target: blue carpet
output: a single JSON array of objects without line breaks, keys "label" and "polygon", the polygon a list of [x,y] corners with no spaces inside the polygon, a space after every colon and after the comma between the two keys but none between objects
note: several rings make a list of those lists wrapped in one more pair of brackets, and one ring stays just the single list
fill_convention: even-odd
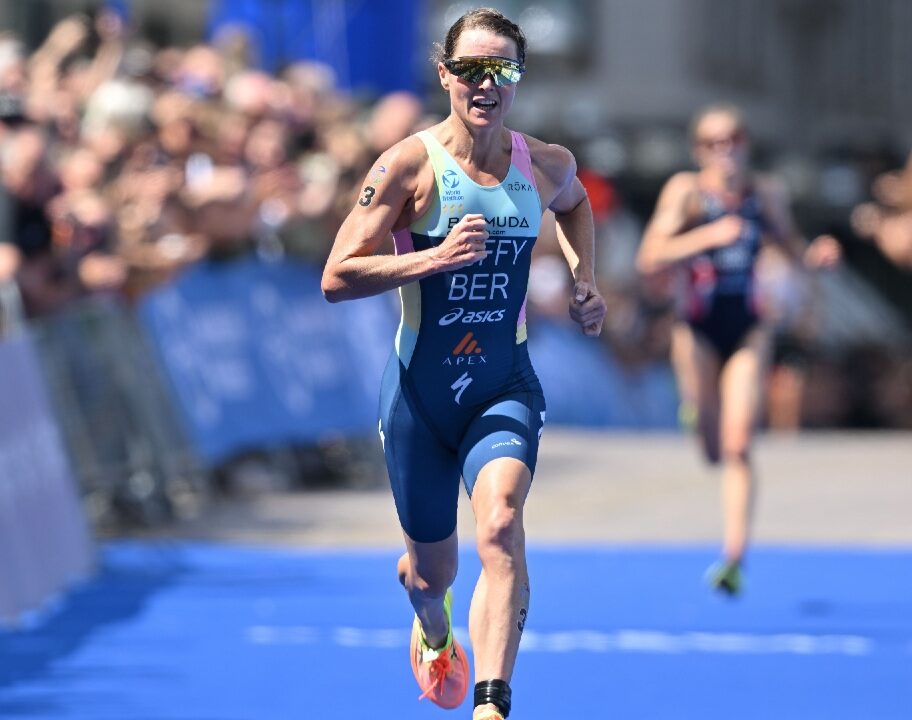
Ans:
[{"label": "blue carpet", "polygon": [[[99,720],[268,720],[342,718],[392,719],[470,717],[470,705],[448,715],[427,702],[419,703],[406,652],[411,612],[394,576],[395,552],[305,552],[200,544],[114,543],[104,548],[97,577],[71,593],[64,604],[28,629],[0,633],[0,718]],[[713,555],[708,547],[610,547],[530,549],[533,602],[514,683],[514,719],[523,720],[562,718],[691,718],[885,720],[912,718],[912,550],[855,550],[758,548],[751,557],[745,597],[732,603],[707,592],[700,577]],[[463,628],[478,561],[466,550],[456,588],[456,623]]]}]

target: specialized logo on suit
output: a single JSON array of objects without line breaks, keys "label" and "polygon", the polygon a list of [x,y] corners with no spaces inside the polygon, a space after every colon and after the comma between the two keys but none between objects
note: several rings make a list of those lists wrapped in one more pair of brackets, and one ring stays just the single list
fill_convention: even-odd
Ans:
[{"label": "specialized logo on suit", "polygon": [[461,395],[473,380],[469,375],[467,371],[450,386],[452,390],[456,391],[455,400],[456,404],[460,404]]}]

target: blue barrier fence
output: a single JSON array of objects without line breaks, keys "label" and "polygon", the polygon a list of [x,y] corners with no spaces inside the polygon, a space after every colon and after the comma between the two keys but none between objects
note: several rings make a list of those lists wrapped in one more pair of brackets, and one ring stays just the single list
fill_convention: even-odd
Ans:
[{"label": "blue barrier fence", "polygon": [[[318,270],[295,262],[269,263],[252,258],[226,263],[203,263],[147,297],[140,307],[140,316],[168,374],[195,448],[207,463],[216,463],[245,450],[296,442],[309,443],[334,435],[368,434],[374,432],[380,381],[398,321],[395,293],[332,306],[322,297]],[[548,399],[548,422],[581,426],[650,429],[676,426],[676,391],[670,371],[664,364],[634,371],[621,368],[597,341],[584,337],[577,328],[541,320],[530,329],[530,353]]]},{"label": "blue barrier fence", "polygon": [[529,338],[529,353],[542,385],[547,402],[548,423],[571,426],[644,430],[672,429],[677,427],[678,394],[673,374],[668,363],[652,363],[638,368],[625,368],[607,352],[600,342],[584,336],[575,324],[533,319],[530,323]]},{"label": "blue barrier fence", "polygon": [[193,445],[206,462],[214,464],[246,450],[295,443],[312,443],[327,437],[372,433],[376,426],[377,392],[396,326],[394,307],[387,296],[368,298],[356,303],[329,305],[322,296],[318,271],[294,262],[268,263],[251,258],[227,263],[203,263],[189,270],[172,284],[153,292],[142,303],[138,312],[172,384]]}]

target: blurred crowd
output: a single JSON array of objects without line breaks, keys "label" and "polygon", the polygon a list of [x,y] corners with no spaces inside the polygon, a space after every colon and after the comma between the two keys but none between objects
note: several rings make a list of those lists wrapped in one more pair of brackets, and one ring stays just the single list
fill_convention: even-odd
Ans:
[{"label": "blurred crowd", "polygon": [[912,272],[912,153],[903,169],[881,174],[877,177],[872,185],[873,200],[860,205],[854,209],[851,218],[853,229],[858,236],[873,241],[885,256],[899,267]]},{"label": "blurred crowd", "polygon": [[103,9],[93,18],[76,14],[57,23],[41,46],[30,54],[14,34],[0,33],[0,279],[7,316],[18,302],[27,319],[54,313],[89,294],[114,293],[132,299],[203,257],[222,258],[254,250],[274,257],[287,252],[320,264],[368,166],[378,154],[422,125],[425,116],[421,101],[409,93],[392,93],[367,107],[336,91],[332,70],[322,65],[300,61],[274,77],[249,67],[243,38],[228,35],[221,45],[157,48],[133,36],[117,11]]},{"label": "blurred crowd", "polygon": [[[200,259],[225,259],[254,251],[273,259],[287,254],[321,266],[372,162],[384,149],[436,120],[417,96],[400,91],[364,103],[339,90],[330,67],[302,60],[271,76],[253,67],[243,34],[222,34],[212,43],[187,48],[157,47],[136,36],[115,9],[101,9],[94,17],[75,15],[58,22],[41,45],[31,53],[13,33],[0,33],[0,326],[24,318],[37,318],[58,312],[83,297],[102,294],[133,300]],[[671,276],[644,282],[634,267],[643,221],[627,207],[617,185],[581,163],[580,175],[589,192],[596,220],[599,281],[610,308],[603,339],[621,365],[631,369],[666,361],[675,317]],[[851,219],[858,235],[871,238],[896,265],[912,270],[912,160],[906,169],[879,177],[873,190],[875,201],[855,209]],[[570,282],[551,226],[547,223],[533,260],[529,300],[531,313],[564,321]],[[814,334],[813,304],[798,301],[803,289],[783,260],[771,252],[763,265],[763,285],[784,323],[805,336]],[[792,398],[804,391],[796,386],[781,393]],[[801,422],[792,416],[782,426]]]}]

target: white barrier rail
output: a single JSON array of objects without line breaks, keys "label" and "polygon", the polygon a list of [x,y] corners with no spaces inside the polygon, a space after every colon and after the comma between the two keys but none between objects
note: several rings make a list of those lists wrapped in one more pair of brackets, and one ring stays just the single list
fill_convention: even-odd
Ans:
[{"label": "white barrier rail", "polygon": [[71,584],[89,573],[93,563],[93,544],[79,498],[77,486],[47,396],[38,358],[29,335],[23,334],[0,342],[0,625],[16,626],[26,611],[37,610]]}]

